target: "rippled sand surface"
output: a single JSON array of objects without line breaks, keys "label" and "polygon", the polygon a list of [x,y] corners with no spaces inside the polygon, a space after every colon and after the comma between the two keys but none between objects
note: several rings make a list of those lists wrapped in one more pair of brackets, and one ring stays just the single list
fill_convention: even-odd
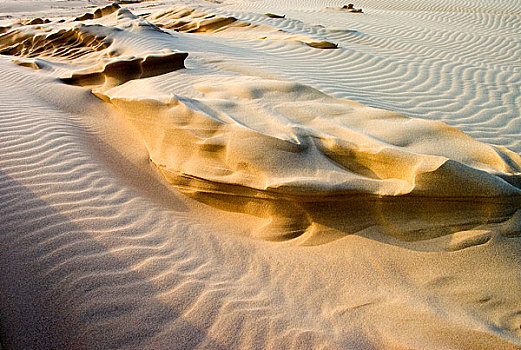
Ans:
[{"label": "rippled sand surface", "polygon": [[521,3],[515,0],[493,3],[481,1],[360,0],[351,10],[336,0],[246,1],[123,1],[119,4],[101,1],[0,1],[0,343],[3,349],[116,349],[440,349],[521,349],[521,156],[519,116],[521,108]]}]

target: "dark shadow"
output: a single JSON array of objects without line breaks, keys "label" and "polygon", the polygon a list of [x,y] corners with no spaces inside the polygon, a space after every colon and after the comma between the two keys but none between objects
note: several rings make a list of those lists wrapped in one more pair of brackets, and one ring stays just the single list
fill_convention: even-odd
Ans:
[{"label": "dark shadow", "polygon": [[[328,243],[351,234],[357,234],[369,228],[375,228],[380,234],[394,239],[399,246],[401,242],[419,242],[434,239],[461,231],[473,229],[483,225],[496,224],[508,221],[521,207],[521,198],[516,197],[496,198],[478,197],[456,198],[447,197],[443,198],[412,196],[381,197],[368,195],[320,196],[290,196],[286,193],[279,193],[272,191],[262,191],[244,187],[218,183],[168,174],[169,181],[180,190],[192,198],[211,206],[222,210],[247,214],[266,219],[268,224],[259,230],[255,237],[277,241],[283,241],[304,235],[311,236],[306,239],[306,245],[316,245]],[[387,239],[385,243],[393,242]]]},{"label": "dark shadow", "polygon": [[373,197],[356,196],[336,199],[332,201],[303,203],[302,206],[309,215],[312,221],[324,226],[347,234],[359,232],[374,226],[381,233],[403,242],[416,242],[429,240],[465,230],[469,230],[482,225],[504,222],[511,218],[521,206],[519,199],[507,199],[503,201],[485,198],[433,198],[413,196],[387,197]]}]

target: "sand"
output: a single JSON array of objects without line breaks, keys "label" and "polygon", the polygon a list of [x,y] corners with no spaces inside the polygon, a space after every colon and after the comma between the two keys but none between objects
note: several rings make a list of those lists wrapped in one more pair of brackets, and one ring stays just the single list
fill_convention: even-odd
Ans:
[{"label": "sand", "polygon": [[342,7],[347,4],[336,0],[246,1],[127,1],[119,4],[101,1],[0,1],[0,348],[14,349],[521,349],[521,153],[519,115],[521,104],[521,3],[515,0],[492,3],[480,1],[362,0],[354,4],[355,12]]}]

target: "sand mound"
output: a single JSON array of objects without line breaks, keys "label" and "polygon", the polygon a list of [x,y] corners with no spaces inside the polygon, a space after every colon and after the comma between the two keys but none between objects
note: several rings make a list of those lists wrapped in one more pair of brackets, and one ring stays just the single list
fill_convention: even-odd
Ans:
[{"label": "sand mound", "polygon": [[[72,24],[68,22],[53,23],[46,26],[37,26],[31,21],[29,25],[12,28],[0,36],[0,54],[22,58],[12,60],[18,65],[37,69],[46,68],[51,71],[55,70],[59,72],[61,81],[67,84],[83,86],[100,85],[112,87],[133,79],[145,78],[170,72],[184,67],[184,61],[188,54],[166,50],[156,53],[133,50],[136,54],[129,55],[117,45],[113,45],[122,30],[98,23],[86,24]],[[94,19],[108,20],[104,16],[112,15],[109,20],[131,30],[140,30],[144,28],[155,30],[155,26],[143,21],[126,9],[122,9],[116,4],[96,9],[93,14],[85,15],[73,22]]]},{"label": "sand mound", "polygon": [[179,31],[194,33],[214,33],[221,30],[231,29],[229,27],[240,27],[251,26],[247,23],[238,21],[235,17],[227,17],[212,15],[192,8],[184,7],[174,7],[157,14],[146,16],[150,21],[160,27],[170,29],[175,29]]},{"label": "sand mound", "polygon": [[333,7],[335,8],[330,7],[326,7],[327,10],[333,10],[340,11],[348,13],[363,13],[363,10],[359,8],[355,8],[353,4],[349,4],[339,7]]},{"label": "sand mound", "polygon": [[[224,84],[217,82],[194,86],[204,97],[195,99],[182,96],[142,97],[140,90],[131,86],[106,91],[106,86],[98,88],[96,94],[114,106],[139,131],[148,150],[150,159],[170,183],[199,200],[222,209],[258,216],[269,221],[253,235],[270,240],[288,240],[301,236],[306,245],[321,244],[339,238],[338,232],[361,231],[363,227],[382,226],[385,234],[406,241],[427,240],[481,224],[506,219],[515,212],[520,192],[518,187],[521,158],[507,149],[483,144],[442,123],[409,118],[393,113],[334,98],[307,86],[284,81],[252,78]],[[337,212],[359,219],[337,225],[341,220],[330,212]],[[421,212],[430,213],[418,220]],[[381,197],[394,197],[395,204],[390,200]],[[439,217],[432,217],[432,212],[437,212]],[[333,232],[322,227],[334,227]]]},{"label": "sand mound", "polygon": [[181,176],[202,179],[216,184],[235,185],[263,192],[259,196],[269,197],[279,195],[319,200],[323,196],[362,194],[384,196],[397,196],[407,194],[438,197],[486,197],[519,195],[518,183],[521,159],[518,155],[503,148],[494,147],[475,141],[463,133],[442,123],[409,118],[385,111],[366,107],[349,101],[336,99],[307,86],[288,82],[253,79],[244,83],[201,85],[194,87],[205,95],[201,99],[192,99],[181,96],[166,98],[167,102],[148,98],[139,98],[108,92],[104,96],[135,124],[142,134],[152,159],[163,171]]},{"label": "sand mound", "polygon": [[[193,8],[179,6],[170,8],[162,12],[148,15],[146,19],[161,28],[170,29],[181,32],[194,33],[209,33],[238,38],[264,39],[273,40],[287,40],[304,42],[312,47],[324,49],[337,48],[336,44],[324,41],[318,42],[307,36],[299,34],[294,34],[272,27],[265,25],[254,24],[239,20],[232,16],[223,16],[209,13]],[[273,18],[284,18],[282,17],[277,17],[269,16]]]},{"label": "sand mound", "polygon": [[91,13],[86,13],[83,15],[75,18],[73,21],[82,21],[96,19],[109,15],[120,9],[120,7],[117,3],[113,3],[113,4],[102,7],[97,8]]}]

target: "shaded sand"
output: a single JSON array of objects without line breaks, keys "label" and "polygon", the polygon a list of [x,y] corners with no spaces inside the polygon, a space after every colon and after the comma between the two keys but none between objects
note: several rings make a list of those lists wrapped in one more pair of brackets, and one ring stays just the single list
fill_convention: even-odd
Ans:
[{"label": "shaded sand", "polygon": [[469,0],[457,5],[450,1],[359,1],[364,14],[350,14],[336,1],[225,1],[219,2],[131,2],[88,8],[89,2],[72,2],[68,8],[46,1],[31,9],[26,2],[1,2],[2,19],[0,33],[0,210],[0,344],[5,349],[91,348],[212,349],[521,349],[521,277],[519,265],[521,243],[519,115],[521,104],[520,38],[521,6],[515,0],[492,6]]}]

